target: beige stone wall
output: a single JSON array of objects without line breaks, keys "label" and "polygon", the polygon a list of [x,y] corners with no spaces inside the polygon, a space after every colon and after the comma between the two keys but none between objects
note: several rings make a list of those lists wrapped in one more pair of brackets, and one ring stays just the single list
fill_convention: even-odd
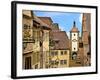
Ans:
[{"label": "beige stone wall", "polygon": [[[32,20],[32,19],[23,18],[22,22],[23,21],[22,27],[23,25],[23,38],[25,34],[24,33],[24,25],[30,26],[32,28],[33,25]],[[31,38],[33,36],[32,31],[32,29],[27,29],[28,33],[29,32]]]},{"label": "beige stone wall", "polygon": [[[24,14],[24,16],[23,16],[23,20],[22,20],[23,23],[22,25],[23,25],[23,38],[25,38],[24,35],[25,35],[24,25],[30,26],[30,29],[27,29],[27,30],[31,36],[30,37],[25,37],[29,39],[29,38],[34,38],[35,39],[35,42],[31,42],[30,44],[29,42],[26,41],[25,43],[27,43],[27,46],[25,50],[23,50],[24,55],[23,55],[23,69],[25,67],[25,59],[26,57],[31,56],[31,65],[33,69],[35,68],[35,65],[38,65],[38,68],[40,68],[40,62],[39,62],[40,61],[40,54],[39,53],[40,53],[39,39],[36,38],[39,36],[40,34],[38,34],[38,29],[35,28],[33,28],[34,26],[33,26],[33,19],[32,19],[32,14],[31,14],[31,11],[28,11],[28,10],[23,10],[23,14]],[[25,15],[29,17],[25,17]],[[33,52],[30,54],[30,52]],[[24,42],[24,41],[23,41]],[[24,44],[24,43],[23,44]]]}]

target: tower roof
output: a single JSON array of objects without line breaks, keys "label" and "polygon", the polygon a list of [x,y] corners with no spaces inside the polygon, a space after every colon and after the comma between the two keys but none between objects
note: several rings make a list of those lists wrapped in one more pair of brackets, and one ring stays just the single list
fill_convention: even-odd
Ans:
[{"label": "tower roof", "polygon": [[74,20],[73,27],[71,30],[71,32],[79,32],[78,27],[77,29],[76,24]]}]

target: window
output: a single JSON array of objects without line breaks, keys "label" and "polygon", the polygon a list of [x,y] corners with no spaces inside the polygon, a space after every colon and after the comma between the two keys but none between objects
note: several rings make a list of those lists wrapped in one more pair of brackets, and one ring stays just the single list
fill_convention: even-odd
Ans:
[{"label": "window", "polygon": [[61,55],[66,55],[67,53],[67,51],[61,51]]},{"label": "window", "polygon": [[30,29],[30,25],[24,24],[24,29]]},{"label": "window", "polygon": [[83,43],[79,43],[79,47],[82,48],[83,48]]},{"label": "window", "polygon": [[31,57],[26,57],[25,60],[25,69],[31,69]]},{"label": "window", "polygon": [[50,47],[54,47],[55,43],[53,39],[52,41],[51,38],[49,42],[50,46]]},{"label": "window", "polygon": [[55,61],[50,61],[52,66],[53,65],[55,64]]},{"label": "window", "polygon": [[67,54],[67,51],[64,51],[64,54]]},{"label": "window", "polygon": [[24,24],[24,29],[27,29],[28,27],[28,25]]},{"label": "window", "polygon": [[67,64],[67,60],[64,60],[64,64]]},{"label": "window", "polygon": [[39,28],[37,27],[41,24],[39,23],[35,20],[33,20],[33,26]]},{"label": "window", "polygon": [[76,49],[75,47],[74,50]]},{"label": "window", "polygon": [[60,60],[60,64],[63,65],[67,64],[67,60]]},{"label": "window", "polygon": [[55,51],[55,56],[58,55],[58,51]]},{"label": "window", "polygon": [[63,60],[62,61],[61,59],[60,64],[63,64]]},{"label": "window", "polygon": [[54,52],[52,50],[51,55],[52,56],[54,56]]},{"label": "window", "polygon": [[75,34],[74,35],[75,37]]},{"label": "window", "polygon": [[55,65],[58,65],[59,63],[59,61],[55,61]]},{"label": "window", "polygon": [[52,51],[51,54],[51,56],[57,56],[58,55],[58,51]]},{"label": "window", "polygon": [[61,51],[61,55],[63,55],[63,51]]},{"label": "window", "polygon": [[90,51],[89,53],[88,51],[87,55],[91,55]]}]

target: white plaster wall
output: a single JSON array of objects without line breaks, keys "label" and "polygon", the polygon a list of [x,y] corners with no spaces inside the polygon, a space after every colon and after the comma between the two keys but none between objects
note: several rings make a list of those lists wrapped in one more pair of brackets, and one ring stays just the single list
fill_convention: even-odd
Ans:
[{"label": "white plaster wall", "polygon": [[[72,34],[71,32],[72,40],[74,40],[72,39],[78,40],[79,35],[78,34],[77,32],[73,32]],[[74,35],[75,33],[75,37]]]},{"label": "white plaster wall", "polygon": [[[78,42],[72,42],[72,51],[73,51],[78,51]],[[75,47],[75,50],[74,49]]]}]

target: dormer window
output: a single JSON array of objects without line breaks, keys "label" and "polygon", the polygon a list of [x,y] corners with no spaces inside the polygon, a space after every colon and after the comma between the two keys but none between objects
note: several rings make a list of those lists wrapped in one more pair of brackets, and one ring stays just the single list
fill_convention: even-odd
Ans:
[{"label": "dormer window", "polygon": [[55,44],[59,43],[59,39],[53,39],[53,40]]},{"label": "dormer window", "polygon": [[56,40],[55,43],[58,43],[60,41]]}]

